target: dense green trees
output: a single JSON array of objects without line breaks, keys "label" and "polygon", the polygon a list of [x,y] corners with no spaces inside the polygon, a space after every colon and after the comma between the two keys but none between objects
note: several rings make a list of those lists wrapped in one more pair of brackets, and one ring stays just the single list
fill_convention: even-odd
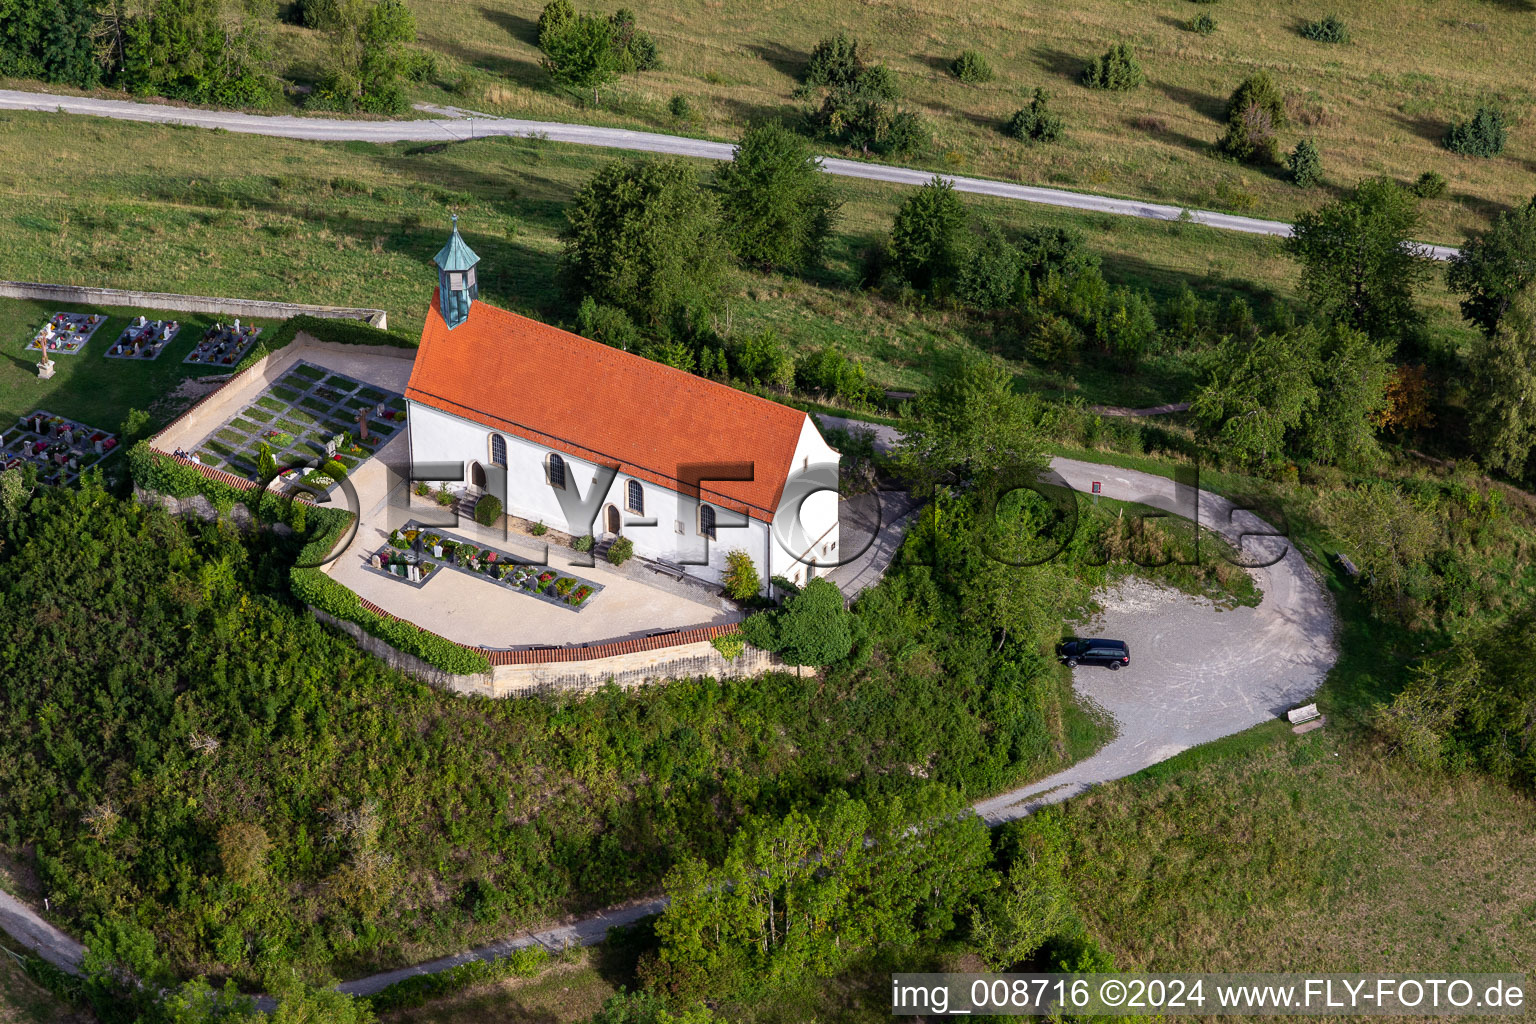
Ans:
[{"label": "dense green trees", "polygon": [[1270,333],[1254,340],[1231,338],[1219,345],[1207,359],[1208,382],[1193,401],[1192,410],[1224,457],[1253,469],[1293,456],[1324,462],[1363,465],[1373,461],[1379,451],[1373,425],[1374,418],[1386,405],[1385,390],[1392,371],[1388,346],[1361,332],[1337,325],[1325,329],[1311,326]]},{"label": "dense green trees", "polygon": [[761,992],[801,977],[829,977],[878,947],[907,947],[951,932],[977,893],[988,887],[991,854],[984,823],[970,813],[956,793],[920,788],[909,799],[891,798],[870,805],[835,793],[815,815],[793,812],[782,819],[750,820],[734,838],[720,867],[712,869],[701,861],[686,861],[670,871],[664,884],[672,902],[655,927],[661,949],[647,971],[651,984],[675,995],[720,997]]},{"label": "dense green trees", "polygon": [[415,18],[403,0],[337,0],[334,12],[325,19],[330,37],[328,57],[314,98],[317,105],[344,110],[360,109],[380,113],[399,113],[407,108],[403,79],[409,58],[408,44],[416,40]]},{"label": "dense green trees", "polygon": [[0,0],[0,76],[31,78],[83,88],[93,88],[102,82],[102,67],[96,58],[94,37],[98,24],[97,14],[90,0]]},{"label": "dense green trees", "polygon": [[824,89],[820,104],[808,112],[810,124],[824,137],[867,152],[902,155],[920,151],[929,144],[929,130],[918,116],[897,106],[899,92],[894,73],[884,64],[871,63],[858,41],[842,33],[822,40],[814,47],[803,76],[802,95]]},{"label": "dense green trees", "polygon": [[1293,150],[1288,161],[1288,168],[1292,181],[1299,187],[1308,188],[1320,183],[1322,176],[1321,158],[1315,143],[1310,139],[1302,139]]},{"label": "dense green trees", "polygon": [[1060,140],[1064,130],[1064,121],[1048,109],[1049,95],[1044,88],[1037,87],[1034,91],[1030,104],[1016,112],[1007,123],[1004,130],[1009,135],[1024,143],[1052,143]]},{"label": "dense green trees", "polygon": [[1479,107],[1472,118],[1451,124],[1444,141],[1446,148],[1457,153],[1482,157],[1498,156],[1503,150],[1507,140],[1507,129],[1504,114],[1497,108],[1484,105]]},{"label": "dense green trees", "polygon": [[1427,256],[1413,239],[1418,223],[1417,200],[1391,179],[1380,177],[1361,182],[1348,197],[1297,217],[1293,235],[1285,241],[1286,251],[1302,265],[1302,288],[1319,314],[1378,337],[1399,339],[1420,323],[1422,318],[1413,302],[1414,287],[1430,273]]},{"label": "dense green trees", "polygon": [[1504,310],[1492,334],[1482,335],[1469,354],[1472,393],[1477,397],[1472,412],[1473,440],[1480,463],[1518,479],[1527,477],[1536,445],[1536,282],[1517,295]]},{"label": "dense green trees", "polygon": [[1114,45],[1103,55],[1092,59],[1085,67],[1080,76],[1081,83],[1090,88],[1118,91],[1127,91],[1138,87],[1145,83],[1146,77],[1129,44],[1119,43]]},{"label": "dense green trees", "polygon": [[634,11],[623,7],[607,18],[598,14],[578,14],[570,0],[552,0],[542,9],[537,26],[539,47],[545,55],[544,66],[556,83],[581,91],[591,90],[594,103],[601,87],[618,75],[661,67],[659,51],[653,37],[639,29]]},{"label": "dense green trees", "polygon": [[567,210],[563,268],[573,289],[607,305],[623,309],[641,323],[660,326],[685,311],[712,307],[719,293],[730,254],[721,230],[718,202],[701,186],[693,169],[681,161],[661,158],[608,163],[580,190]]},{"label": "dense green trees", "polygon": [[743,635],[747,642],[758,648],[779,654],[788,664],[812,666],[832,665],[847,660],[856,640],[863,637],[861,625],[846,609],[841,593],[835,585],[823,578],[809,580],[803,591],[788,596],[781,610],[760,613],[752,616],[743,624]]},{"label": "dense green trees", "polygon": [[1460,303],[1462,315],[1489,336],[1495,331],[1504,312],[1515,297],[1536,279],[1536,196],[1531,201],[1513,210],[1500,213],[1487,231],[1469,237],[1452,258],[1447,268],[1447,284],[1452,292],[1465,296]]},{"label": "dense green trees", "polygon": [[839,203],[808,142],[775,121],[756,124],[744,133],[729,163],[719,171],[716,180],[724,221],[737,256],[745,262],[762,267],[804,268],[819,256],[831,229]]},{"label": "dense green trees", "polygon": [[1043,444],[1032,420],[1029,403],[1013,389],[1012,375],[997,362],[978,358],[956,366],[913,400],[913,417],[894,454],[895,463],[918,485],[926,487],[945,479],[971,479],[993,477],[1028,479],[1044,465]]}]

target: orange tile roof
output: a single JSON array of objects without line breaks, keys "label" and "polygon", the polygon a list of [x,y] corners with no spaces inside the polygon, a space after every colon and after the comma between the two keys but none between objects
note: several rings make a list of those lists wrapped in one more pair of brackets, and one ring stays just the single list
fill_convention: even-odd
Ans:
[{"label": "orange tile roof", "polygon": [[805,419],[805,413],[478,301],[473,303],[468,319],[449,331],[434,295],[406,393],[406,398],[589,462],[617,467],[619,472],[688,494],[694,490],[678,481],[680,466],[751,464],[753,480],[705,482],[699,490],[701,499],[771,523],[783,490]]}]

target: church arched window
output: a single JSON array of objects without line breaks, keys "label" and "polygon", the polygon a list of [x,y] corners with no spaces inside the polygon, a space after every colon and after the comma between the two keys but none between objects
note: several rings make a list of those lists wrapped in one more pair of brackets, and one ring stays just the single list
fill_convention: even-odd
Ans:
[{"label": "church arched window", "polygon": [[548,484],[553,487],[562,489],[566,488],[566,467],[564,459],[557,453],[551,452],[547,457],[546,464]]},{"label": "church arched window", "polygon": [[507,468],[507,447],[505,438],[498,434],[491,434],[490,439],[490,462],[494,467]]}]

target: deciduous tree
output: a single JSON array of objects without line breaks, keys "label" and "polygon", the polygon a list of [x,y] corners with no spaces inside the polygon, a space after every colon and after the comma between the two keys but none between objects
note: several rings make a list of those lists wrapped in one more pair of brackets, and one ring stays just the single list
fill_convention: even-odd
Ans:
[{"label": "deciduous tree", "polygon": [[834,216],[840,204],[807,141],[774,120],[752,126],[744,133],[729,162],[717,175],[724,224],[731,237],[734,250],[742,261],[764,267],[804,268],[819,256],[833,223]]}]

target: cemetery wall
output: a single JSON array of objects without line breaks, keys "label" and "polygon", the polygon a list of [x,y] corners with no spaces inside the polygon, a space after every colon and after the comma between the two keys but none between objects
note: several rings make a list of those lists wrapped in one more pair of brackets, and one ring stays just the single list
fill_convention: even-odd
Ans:
[{"label": "cemetery wall", "polygon": [[[316,618],[347,633],[363,649],[392,667],[429,684],[454,693],[499,699],[563,693],[585,693],[601,688],[610,681],[626,689],[657,681],[704,676],[716,678],[751,678],[768,671],[790,671],[778,656],[748,647],[733,659],[726,659],[707,639],[668,645],[665,637],[601,646],[601,650],[619,649],[625,652],[581,660],[558,660],[579,652],[573,650],[512,652],[486,652],[494,662],[513,657],[526,663],[495,665],[490,673],[450,674],[395,648],[357,625],[313,607],[309,608]],[[388,615],[365,600],[364,607]],[[701,632],[725,632],[718,628]]]},{"label": "cemetery wall", "polygon": [[99,305],[227,315],[231,317],[285,319],[301,314],[324,318],[361,320],[376,328],[387,329],[387,312],[380,309],[352,308],[233,298],[186,295],[84,286],[8,281],[0,281],[0,297],[42,300],[67,305]]}]

